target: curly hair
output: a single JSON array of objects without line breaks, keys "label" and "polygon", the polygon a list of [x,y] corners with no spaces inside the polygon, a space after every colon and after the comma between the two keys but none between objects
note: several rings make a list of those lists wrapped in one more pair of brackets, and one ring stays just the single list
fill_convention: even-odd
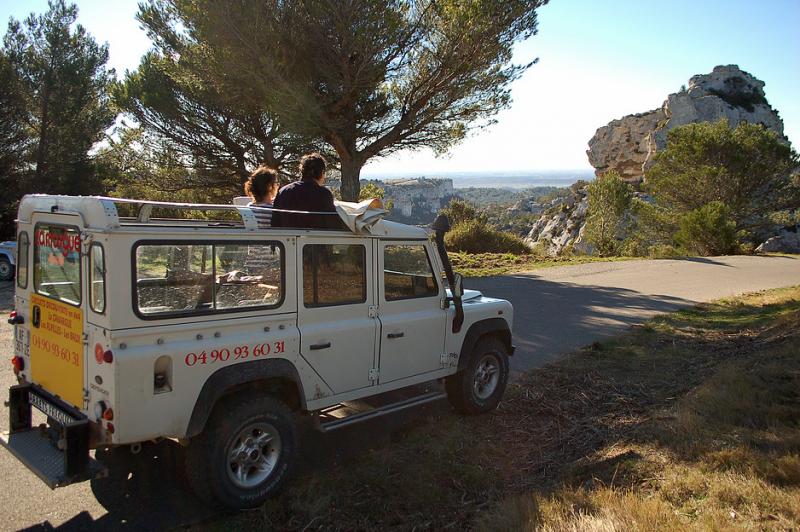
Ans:
[{"label": "curly hair", "polygon": [[269,167],[262,165],[257,168],[249,177],[244,186],[244,190],[245,194],[251,197],[255,202],[262,202],[266,200],[271,188],[278,186],[278,175],[277,171]]},{"label": "curly hair", "polygon": [[319,180],[325,171],[326,169],[326,160],[321,154],[314,152],[305,155],[301,158],[299,168],[302,181],[303,180],[311,180],[309,179]]}]

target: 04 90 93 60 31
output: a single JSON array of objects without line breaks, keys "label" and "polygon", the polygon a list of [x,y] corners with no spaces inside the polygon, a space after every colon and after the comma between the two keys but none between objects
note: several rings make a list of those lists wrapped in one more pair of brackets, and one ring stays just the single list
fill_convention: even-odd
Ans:
[{"label": "04 90 93 60 31", "polygon": [[223,363],[233,360],[243,360],[252,357],[257,357],[266,356],[272,353],[278,354],[285,352],[285,342],[282,340],[271,343],[256,344],[251,347],[246,345],[238,346],[231,349],[224,348],[220,349],[215,349],[208,352],[204,350],[198,353],[190,352],[185,355],[184,360],[185,365],[190,367],[200,364],[211,364],[219,362]]}]

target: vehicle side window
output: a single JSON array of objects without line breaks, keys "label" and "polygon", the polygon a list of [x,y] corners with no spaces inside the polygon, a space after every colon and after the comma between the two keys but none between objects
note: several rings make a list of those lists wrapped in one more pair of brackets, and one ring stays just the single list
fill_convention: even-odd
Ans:
[{"label": "vehicle side window", "polygon": [[212,309],[213,282],[212,245],[160,245],[142,245],[136,248],[136,278],[137,304],[139,312],[144,315],[188,313]]},{"label": "vehicle side window", "polygon": [[177,315],[205,314],[220,311],[243,310],[279,306],[283,299],[283,267],[282,248],[278,242],[254,243],[240,243],[142,244],[137,247],[135,252],[136,304],[137,312],[144,317],[165,317]]},{"label": "vehicle side window", "polygon": [[303,246],[303,298],[305,307],[329,306],[362,303],[366,301],[366,248],[362,245],[314,245]]},{"label": "vehicle side window", "polygon": [[439,292],[425,247],[421,244],[405,245],[385,245],[384,250],[384,292],[386,301],[437,296]]},{"label": "vehicle side window", "polygon": [[104,248],[99,244],[93,244],[91,248],[90,257],[89,279],[90,301],[91,307],[94,312],[102,314],[105,310],[105,276],[106,272],[104,254]]},{"label": "vehicle side window", "polygon": [[23,289],[27,288],[28,282],[28,269],[29,247],[29,238],[27,232],[22,231],[19,235],[18,239],[16,267],[17,283],[18,287]]},{"label": "vehicle side window", "polygon": [[229,244],[215,246],[216,265],[215,265],[217,289],[215,293],[215,309],[223,309],[249,307],[272,306],[279,304],[282,298],[282,285],[281,250],[278,246]]},{"label": "vehicle side window", "polygon": [[75,228],[51,224],[38,224],[34,233],[34,286],[36,293],[77,306],[81,303],[81,243],[79,231]]}]

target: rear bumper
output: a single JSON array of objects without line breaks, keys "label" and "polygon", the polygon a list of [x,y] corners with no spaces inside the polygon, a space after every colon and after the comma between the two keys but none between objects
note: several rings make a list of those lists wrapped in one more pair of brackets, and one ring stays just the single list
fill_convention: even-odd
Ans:
[{"label": "rear bumper", "polygon": [[[52,489],[105,475],[105,470],[102,465],[89,455],[90,431],[90,423],[87,417],[77,410],[41,388],[30,383],[10,387],[9,394],[10,433],[0,435],[0,444],[10,452],[49,486]],[[49,425],[31,426],[31,406],[34,406],[48,416]]]}]

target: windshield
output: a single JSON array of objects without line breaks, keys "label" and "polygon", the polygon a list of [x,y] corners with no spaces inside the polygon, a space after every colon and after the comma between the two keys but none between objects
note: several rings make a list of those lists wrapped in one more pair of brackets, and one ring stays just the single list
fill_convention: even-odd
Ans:
[{"label": "windshield", "polygon": [[74,305],[79,305],[81,300],[80,249],[81,245],[79,231],[75,228],[64,226],[45,224],[40,224],[36,227],[34,239],[34,288],[37,293]]}]

